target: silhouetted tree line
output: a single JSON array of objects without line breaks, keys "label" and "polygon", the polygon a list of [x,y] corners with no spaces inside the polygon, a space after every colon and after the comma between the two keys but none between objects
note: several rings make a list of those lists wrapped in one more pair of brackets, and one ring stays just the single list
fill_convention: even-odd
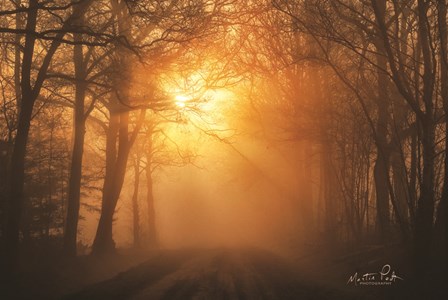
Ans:
[{"label": "silhouetted tree line", "polygon": [[[276,0],[271,3],[281,15],[284,36],[299,44],[288,49],[288,62],[294,67],[294,80],[313,87],[304,98],[311,97],[318,100],[309,102],[309,107],[300,107],[299,113],[320,119],[312,121],[314,131],[311,138],[319,157],[321,200],[325,209],[325,221],[322,228],[330,241],[346,240],[359,242],[369,236],[382,245],[398,241],[413,244],[415,268],[421,274],[436,266],[446,268],[448,248],[447,193],[447,164],[446,123],[447,93],[446,82],[447,6],[446,1],[396,1],[392,0],[350,1],[341,0],[333,1],[298,1]],[[316,114],[303,113],[303,109],[314,110]],[[304,91],[294,83],[299,93]],[[293,103],[298,97],[291,97]]]},{"label": "silhouetted tree line", "polygon": [[[81,195],[90,188],[101,192],[100,217],[93,248],[95,255],[112,251],[115,247],[112,232],[114,215],[130,160],[135,180],[133,203],[135,245],[140,244],[137,194],[141,177],[146,177],[148,225],[151,244],[156,241],[152,187],[152,171],[159,135],[156,113],[175,110],[172,99],[167,99],[153,79],[164,67],[185,54],[195,40],[220,43],[231,72],[220,74],[218,78],[243,75],[248,97],[262,123],[281,130],[275,141],[292,142],[295,148],[297,182],[296,193],[287,196],[297,204],[297,231],[311,240],[319,236],[328,243],[392,243],[398,241],[413,245],[417,270],[423,271],[436,262],[447,265],[448,241],[448,143],[446,138],[448,103],[447,5],[445,1],[416,0],[412,1],[379,0],[363,1],[339,0],[259,0],[244,4],[232,0],[162,1],[36,1],[14,0],[0,3],[0,82],[1,94],[0,179],[2,257],[9,268],[14,268],[19,260],[19,245],[28,241],[63,237],[63,249],[66,256],[75,256]],[[105,147],[103,171],[97,174],[82,164],[87,130],[98,134]],[[146,78],[144,95],[135,92],[133,69],[140,63],[152,72]],[[207,47],[198,42],[199,51],[207,52]],[[67,142],[66,132],[72,133],[72,143]],[[90,186],[99,179],[103,186]],[[144,132],[144,143],[138,137]]]},{"label": "silhouetted tree line", "polygon": [[[20,246],[33,241],[56,239],[61,236],[64,252],[67,256],[76,256],[78,225],[81,196],[89,190],[100,190],[102,196],[99,225],[92,251],[99,254],[112,251],[115,246],[112,236],[113,217],[123,184],[131,149],[141,131],[153,127],[144,125],[146,110],[156,112],[174,110],[173,100],[160,95],[151,77],[185,51],[182,45],[213,33],[216,29],[215,23],[225,14],[228,1],[88,1],[18,1],[3,1],[0,5],[1,65],[2,116],[1,121],[1,230],[2,260],[6,270],[16,269],[21,255]],[[89,122],[91,130],[105,137],[105,172],[100,175],[83,171],[83,154],[85,150],[85,137]],[[146,76],[145,94],[134,93],[132,83],[132,69],[139,63],[151,71]],[[152,201],[151,172],[151,162],[147,159],[148,201]],[[88,184],[103,177],[104,183],[101,188]],[[68,142],[67,133],[72,134],[72,141]],[[152,214],[149,202],[148,214]],[[149,237],[154,243],[155,237]]]}]

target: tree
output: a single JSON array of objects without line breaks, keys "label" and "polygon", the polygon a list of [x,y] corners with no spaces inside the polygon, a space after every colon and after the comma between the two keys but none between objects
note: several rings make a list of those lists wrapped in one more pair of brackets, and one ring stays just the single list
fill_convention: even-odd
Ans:
[{"label": "tree", "polygon": [[[84,52],[82,43],[87,37],[81,33],[74,33],[73,59],[74,71],[75,93],[75,98],[73,110],[74,118],[73,129],[74,133],[70,172],[68,196],[67,218],[64,237],[64,250],[67,256],[71,257],[76,256],[77,237],[80,203],[83,154],[87,120],[95,107],[96,100],[110,90],[107,83],[100,83],[100,80],[106,75],[108,70],[103,61],[108,53],[112,51],[112,47],[105,47],[91,46]],[[91,28],[95,26],[98,27],[98,32],[107,32],[109,26],[107,12],[103,12],[106,16],[105,24],[88,24],[84,16],[77,19],[77,26],[83,27],[87,26]],[[100,91],[95,94],[94,90],[99,88],[107,91]],[[90,103],[86,104],[86,98],[90,94]]]},{"label": "tree", "polygon": [[[25,34],[24,48],[20,67],[21,71],[20,90],[20,106],[17,124],[17,130],[11,157],[10,179],[6,233],[6,262],[7,268],[14,268],[17,266],[19,250],[19,235],[21,214],[23,202],[23,189],[24,181],[26,148],[28,140],[28,136],[34,105],[40,93],[53,57],[60,45],[65,42],[64,37],[71,29],[74,21],[78,19],[86,10],[93,1],[72,2],[65,9],[62,7],[47,7],[41,4],[36,0],[30,0],[28,8],[20,8],[10,11],[6,11],[5,14],[17,14],[21,12],[26,12],[26,22],[25,29],[0,28],[0,32],[6,32],[16,34]],[[53,36],[38,32],[37,22],[42,12],[48,12],[53,9],[66,11],[73,6],[73,12],[68,15],[59,28],[54,29],[55,35]],[[38,66],[33,66],[33,60],[36,43],[37,38],[50,40],[47,51],[41,62]],[[37,76],[33,71],[34,67],[38,69]]]},{"label": "tree", "polygon": [[[112,61],[113,67],[112,80],[116,88],[111,96],[111,101],[106,105],[109,112],[109,123],[107,135],[106,166],[106,171],[103,190],[101,214],[93,246],[93,254],[101,254],[114,251],[115,247],[112,235],[113,217],[125,177],[127,161],[131,149],[144,122],[146,109],[161,110],[172,107],[173,103],[162,98],[160,99],[154,98],[154,92],[150,90],[144,97],[153,97],[149,102],[146,98],[142,101],[142,95],[133,95],[131,89],[131,82],[125,80],[126,76],[132,78],[131,66],[133,62],[132,55],[136,53],[125,47],[116,47]],[[215,30],[211,24],[219,21],[212,18],[219,15],[226,5],[227,1],[199,1],[194,3],[186,1],[174,6],[174,2],[167,6],[163,5],[155,7],[157,13],[159,13],[166,22],[161,22],[151,17],[152,13],[146,7],[132,4],[128,5],[127,1],[117,1],[112,1],[114,13],[116,20],[116,30],[121,35],[136,49],[144,49],[142,54],[146,54],[146,59],[165,57],[169,57],[182,49],[182,45],[190,41],[210,34],[210,30]],[[134,128],[129,132],[130,111],[138,109],[142,110],[136,120]],[[142,34],[133,34],[137,30]],[[171,20],[166,16],[172,16]]]}]

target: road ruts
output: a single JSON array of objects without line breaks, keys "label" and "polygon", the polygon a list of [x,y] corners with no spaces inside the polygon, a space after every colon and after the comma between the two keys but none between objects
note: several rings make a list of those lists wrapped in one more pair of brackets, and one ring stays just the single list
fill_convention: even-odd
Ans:
[{"label": "road ruts", "polygon": [[267,252],[253,249],[249,250],[241,250],[219,249],[180,254],[175,252],[164,254],[117,276],[109,280],[86,288],[82,291],[71,295],[64,299],[103,299],[158,300],[185,299],[223,300],[252,299],[256,300],[265,299],[269,300],[298,299],[353,299],[342,292],[310,283],[300,279],[307,276],[298,276],[298,271],[291,267],[289,263]]}]

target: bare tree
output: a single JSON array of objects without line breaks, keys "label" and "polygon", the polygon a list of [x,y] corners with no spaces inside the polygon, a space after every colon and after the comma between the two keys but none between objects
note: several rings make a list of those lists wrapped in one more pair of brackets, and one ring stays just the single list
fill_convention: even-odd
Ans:
[{"label": "bare tree", "polygon": [[[6,32],[16,34],[25,34],[24,49],[20,66],[21,73],[20,88],[20,107],[17,125],[17,130],[11,155],[10,188],[9,192],[6,234],[7,258],[7,268],[13,268],[16,266],[19,252],[19,235],[21,214],[23,202],[23,188],[24,180],[26,148],[30,126],[34,105],[40,93],[53,57],[60,45],[65,42],[64,37],[71,29],[74,21],[78,19],[86,10],[93,1],[85,1],[69,4],[65,10],[73,6],[73,12],[66,15],[65,19],[58,29],[54,29],[54,36],[38,32],[37,23],[39,15],[43,12],[48,12],[53,9],[60,10],[64,8],[60,7],[48,7],[40,4],[38,0],[29,1],[29,6],[23,9],[19,8],[5,13],[8,14],[17,14],[23,11],[26,13],[26,24],[24,29],[19,28],[13,29],[4,27],[0,28],[0,32]],[[47,51],[41,62],[38,66],[33,65],[33,59],[35,52],[36,40],[39,38],[50,40]],[[38,69],[37,74],[33,71],[34,67]]]}]

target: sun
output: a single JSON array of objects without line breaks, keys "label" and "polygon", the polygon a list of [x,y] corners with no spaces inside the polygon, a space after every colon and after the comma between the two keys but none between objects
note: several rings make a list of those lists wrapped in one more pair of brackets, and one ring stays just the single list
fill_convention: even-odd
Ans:
[{"label": "sun", "polygon": [[185,108],[187,104],[187,102],[192,100],[192,98],[188,96],[184,95],[176,95],[175,97],[176,105],[181,108]]}]

